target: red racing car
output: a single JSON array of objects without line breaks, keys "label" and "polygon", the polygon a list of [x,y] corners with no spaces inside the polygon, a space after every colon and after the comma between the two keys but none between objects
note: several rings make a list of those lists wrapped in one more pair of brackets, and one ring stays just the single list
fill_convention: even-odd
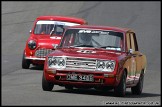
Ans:
[{"label": "red racing car", "polygon": [[94,88],[98,90],[107,90],[114,89],[115,96],[125,96],[126,88],[131,88],[133,94],[137,94],[138,95],[142,93],[144,76],[146,69],[146,56],[139,51],[135,32],[130,29],[120,28],[116,27],[96,26],[81,25],[79,26],[75,26],[67,28],[60,44],[55,51],[48,55],[46,58],[44,66],[44,70],[42,78],[42,89],[45,91],[51,91],[54,85],[58,85],[63,86],[68,89],[79,88]]},{"label": "red racing car", "polygon": [[26,44],[23,54],[22,63],[22,68],[27,69],[30,67],[30,64],[36,65],[40,65],[44,64],[45,57],[54,50],[55,50],[55,47],[59,44],[61,39],[62,39],[62,34],[65,28],[69,26],[74,26],[78,25],[87,24],[87,22],[83,19],[74,17],[56,16],[40,16],[35,20],[33,28],[30,32],[30,36],[27,41]]}]

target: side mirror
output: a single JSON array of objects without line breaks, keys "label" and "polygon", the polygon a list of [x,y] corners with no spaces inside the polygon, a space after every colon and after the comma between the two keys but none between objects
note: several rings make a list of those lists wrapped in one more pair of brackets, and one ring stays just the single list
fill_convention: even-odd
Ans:
[{"label": "side mirror", "polygon": [[58,48],[58,44],[52,44],[52,45],[54,49]]},{"label": "side mirror", "polygon": [[128,53],[131,54],[135,53],[134,52],[134,50],[133,49],[129,49]]},{"label": "side mirror", "polygon": [[29,32],[31,35],[32,30],[30,30]]}]

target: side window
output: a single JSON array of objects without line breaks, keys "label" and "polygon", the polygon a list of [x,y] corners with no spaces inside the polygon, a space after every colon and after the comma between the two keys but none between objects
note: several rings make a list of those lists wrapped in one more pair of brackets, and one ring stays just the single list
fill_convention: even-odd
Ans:
[{"label": "side window", "polygon": [[126,35],[126,39],[127,43],[126,41],[127,45],[127,49],[128,51],[131,47],[131,46],[130,42],[131,44],[130,39],[130,34],[128,32]]},{"label": "side window", "polygon": [[133,50],[138,51],[138,47],[136,37],[135,33],[130,33],[131,39],[131,45]]},{"label": "side window", "polygon": [[133,35],[134,39],[135,51],[138,51],[138,46],[136,36],[134,32]]},{"label": "side window", "polygon": [[57,32],[63,32],[63,27],[61,26],[57,26],[56,31]]},{"label": "side window", "polygon": [[64,26],[62,25],[57,25],[56,28],[56,34],[58,35],[62,35],[62,34],[64,30]]},{"label": "side window", "polygon": [[131,49],[135,50],[135,46],[133,33],[130,33],[131,45]]}]

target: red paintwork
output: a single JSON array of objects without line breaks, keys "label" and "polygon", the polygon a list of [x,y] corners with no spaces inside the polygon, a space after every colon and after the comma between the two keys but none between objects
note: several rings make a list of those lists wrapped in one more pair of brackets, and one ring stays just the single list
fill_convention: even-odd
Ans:
[{"label": "red paintwork", "polygon": [[[137,53],[139,53],[137,49],[135,51],[136,53],[132,53],[128,52],[128,48],[126,43],[129,42],[127,38],[128,34],[134,32],[130,29],[121,28],[115,27],[102,26],[86,25],[80,25],[78,26],[74,26],[67,28],[70,29],[84,29],[99,30],[103,30],[114,31],[123,33],[123,38],[121,41],[122,45],[121,46],[122,51],[111,50],[107,50],[102,48],[89,47],[91,48],[85,47],[62,47],[58,48],[52,53],[47,56],[45,61],[43,74],[45,78],[46,81],[54,83],[54,84],[66,86],[67,85],[71,85],[75,87],[80,87],[84,86],[89,87],[104,86],[108,86],[115,87],[120,86],[119,83],[121,79],[123,76],[123,72],[126,72],[126,86],[127,88],[131,87],[136,86],[139,81],[139,78],[143,69],[145,73],[145,71],[146,65],[141,63],[143,61],[145,64],[146,58],[145,60],[139,55],[144,56],[142,53],[138,54]],[[95,61],[100,60],[114,60],[116,63],[115,68],[112,72],[108,72],[96,71],[96,69],[93,71],[83,69],[85,68],[77,69],[72,69],[66,68],[68,69],[62,68],[64,69],[48,68],[47,58],[50,56],[59,57],[65,56],[64,57],[84,58],[85,59],[95,59]],[[66,80],[66,77],[68,73],[74,73],[83,75],[87,75],[92,74],[94,77],[94,82],[90,82],[72,81]],[[139,71],[135,73],[136,67],[141,67]],[[84,53],[85,49],[94,53]],[[61,44],[65,43],[63,38],[61,42],[60,46],[64,46]],[[131,82],[128,80],[133,79]],[[66,35],[67,39],[70,34],[69,34],[67,37]],[[135,57],[136,59],[137,57],[136,62],[135,61]],[[77,62],[73,64],[76,64],[77,66]],[[108,78],[107,76],[106,74],[108,74]],[[67,43],[68,44],[72,42]]]},{"label": "red paintwork", "polygon": [[[63,48],[65,49],[61,49],[55,50],[56,51],[52,54],[49,55],[52,56],[58,56],[63,55],[67,56],[80,57],[92,58],[103,59],[111,59],[116,60],[116,63],[118,63],[118,61],[122,59],[126,56],[126,52],[119,52],[107,50],[106,52],[104,49],[96,49],[88,48],[90,49],[83,48],[83,50],[94,50],[98,53],[91,54],[87,54],[79,53],[79,54],[75,51],[82,49],[80,48],[69,48]],[[118,72],[118,67],[118,65],[117,65],[113,72],[109,72],[105,73],[101,72],[96,72],[101,74],[101,76],[100,77],[96,76],[94,76],[94,78],[103,79],[104,83],[95,83],[96,85],[105,86],[116,86],[118,85],[120,80],[120,76],[121,76],[124,69],[122,68],[123,67],[119,68],[121,71],[122,72]],[[54,82],[56,84],[72,84],[76,86],[85,85],[89,86],[90,85],[95,85],[92,83],[79,82],[75,82],[59,81],[54,79],[56,75],[51,73],[49,74],[47,73],[47,69],[48,69],[46,65],[47,65],[47,62],[45,62],[44,69],[44,73],[47,80],[50,81]],[[81,26],[69,27],[69,29],[71,28],[75,28],[94,29],[111,30],[119,32],[123,32],[124,33],[128,30],[126,29],[114,27],[97,26],[87,25],[83,25]],[[115,76],[110,78],[105,78],[104,75],[105,74],[111,74]],[[95,74],[95,72],[89,71],[85,71],[86,73],[91,74]],[[79,72],[81,70],[79,70],[75,72]],[[73,71],[68,71],[71,72]]]},{"label": "red paintwork", "polygon": [[[73,85],[77,87],[78,86],[91,86],[95,85],[102,86],[117,86],[119,82],[119,79],[116,78],[116,76],[111,78],[106,78],[105,79],[104,74],[121,75],[122,72],[118,72],[118,65],[115,67],[114,72],[108,72],[106,73],[94,71],[87,71],[89,70],[84,71],[80,69],[74,71],[76,72],[79,72],[81,74],[93,74],[96,81],[100,79],[103,79],[104,83],[92,83],[78,82],[60,81],[55,79],[55,76],[61,76],[66,79],[66,74],[65,72],[74,72],[70,70],[62,70],[63,71],[62,73],[60,69],[55,71],[57,72],[56,74],[48,73],[48,71],[50,71],[47,66],[47,62],[45,60],[44,69],[44,74],[46,78],[47,81],[51,81],[56,84],[65,84],[63,85],[69,84]],[[49,56],[59,56],[63,55],[65,56],[80,57],[89,58],[106,59],[110,59],[118,61],[116,62],[117,64],[119,59],[120,60],[126,56],[126,53],[124,52],[117,52],[108,50],[106,51],[103,49],[84,48],[62,48],[64,49],[59,49],[55,50],[55,52],[48,55]],[[96,51],[96,53],[90,54],[78,53],[77,51],[80,50],[91,50]],[[122,68],[121,71],[123,70]],[[97,75],[94,74],[99,74]],[[101,76],[97,76],[99,75],[100,75]],[[60,71],[61,73],[59,73]]]},{"label": "red paintwork", "polygon": [[[34,21],[34,25],[32,29],[29,37],[27,41],[26,40],[26,45],[24,50],[25,56],[25,57],[36,58],[38,58],[34,55],[36,51],[36,50],[40,48],[50,49],[54,49],[55,48],[51,45],[54,44],[59,44],[61,40],[62,36],[60,35],[53,35],[53,37],[59,38],[61,39],[50,38],[50,36],[49,35],[41,34],[34,34],[34,29],[36,25],[37,21],[42,20],[47,20],[60,21],[69,22],[81,24],[87,24],[87,22],[83,19],[74,17],[60,16],[41,16],[35,19],[37,20]],[[35,40],[37,45],[36,49],[33,50],[29,49],[28,45],[28,41],[30,41],[31,40]],[[44,64],[44,60],[34,60],[30,59],[31,63],[34,64]]]}]

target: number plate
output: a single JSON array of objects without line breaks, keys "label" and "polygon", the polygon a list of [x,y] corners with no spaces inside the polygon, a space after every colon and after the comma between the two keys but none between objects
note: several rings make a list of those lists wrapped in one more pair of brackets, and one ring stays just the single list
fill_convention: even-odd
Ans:
[{"label": "number plate", "polygon": [[80,81],[92,81],[90,82],[94,81],[93,75],[86,75],[72,74],[67,74],[67,80],[71,80]]}]

